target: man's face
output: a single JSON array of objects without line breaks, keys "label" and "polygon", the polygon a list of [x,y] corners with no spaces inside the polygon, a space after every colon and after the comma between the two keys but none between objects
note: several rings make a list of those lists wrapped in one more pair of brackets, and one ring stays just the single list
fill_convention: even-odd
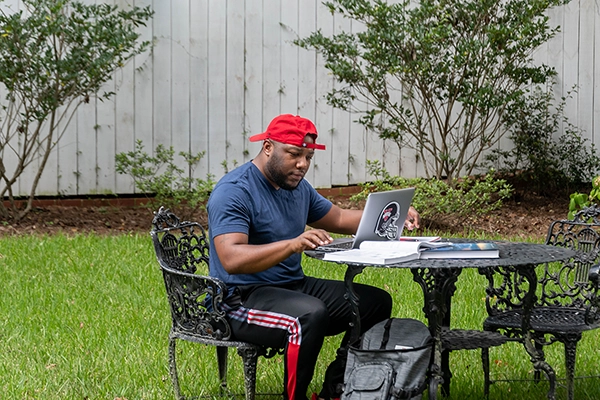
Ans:
[{"label": "man's face", "polygon": [[[296,188],[307,172],[314,154],[314,150],[281,143],[273,141],[269,141],[270,147],[270,156],[265,166],[265,171],[269,180],[278,187],[287,190],[292,190]],[[307,135],[305,142],[311,143],[315,141]]]}]

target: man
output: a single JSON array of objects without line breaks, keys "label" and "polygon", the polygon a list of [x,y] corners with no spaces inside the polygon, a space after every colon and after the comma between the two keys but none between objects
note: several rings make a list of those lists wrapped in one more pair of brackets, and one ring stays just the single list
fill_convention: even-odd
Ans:
[{"label": "man", "polygon": [[[319,194],[304,178],[316,149],[325,149],[324,145],[316,143],[317,131],[313,123],[307,119],[286,113],[273,119],[264,133],[250,137],[250,141],[263,141],[261,150],[256,158],[225,175],[214,188],[207,205],[210,231],[210,274],[223,280],[230,288],[226,303],[228,315],[234,335],[238,339],[275,348],[284,348],[284,399],[304,400],[314,372],[315,364],[325,336],[336,335],[348,331],[352,316],[350,307],[344,297],[345,287],[343,282],[304,276],[301,264],[302,252],[333,241],[328,232],[351,234],[356,232],[363,211],[341,209]],[[365,331],[376,323],[391,316],[392,301],[390,295],[381,289],[365,285],[355,284],[356,291],[360,298],[361,329]],[[339,397],[346,360],[346,351],[338,351],[337,357],[328,368],[319,398],[324,399]],[[418,227],[419,215],[411,208],[406,225],[408,229]],[[340,347],[345,348],[348,338],[347,332]]]}]

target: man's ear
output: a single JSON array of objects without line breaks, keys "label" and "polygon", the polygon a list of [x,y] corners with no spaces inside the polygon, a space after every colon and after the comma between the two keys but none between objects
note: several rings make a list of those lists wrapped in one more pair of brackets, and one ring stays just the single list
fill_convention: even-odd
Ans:
[{"label": "man's ear", "polygon": [[268,156],[271,154],[274,148],[273,144],[270,140],[267,140],[263,141],[263,152]]}]

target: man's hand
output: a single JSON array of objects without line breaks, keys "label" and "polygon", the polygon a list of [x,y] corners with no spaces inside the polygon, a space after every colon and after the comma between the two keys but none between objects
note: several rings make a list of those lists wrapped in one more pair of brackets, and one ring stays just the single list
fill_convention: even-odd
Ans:
[{"label": "man's hand", "polygon": [[311,229],[304,232],[299,236],[292,240],[292,250],[296,253],[301,253],[305,250],[311,250],[321,245],[325,245],[331,243],[333,239],[326,230],[319,229]]},{"label": "man's hand", "polygon": [[420,217],[419,213],[411,205],[408,211],[406,219],[404,224],[405,228],[411,231],[420,227]]}]

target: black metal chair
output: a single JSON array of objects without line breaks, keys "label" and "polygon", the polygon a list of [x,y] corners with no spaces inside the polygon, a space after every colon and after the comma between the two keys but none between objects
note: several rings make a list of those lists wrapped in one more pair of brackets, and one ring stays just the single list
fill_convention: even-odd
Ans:
[{"label": "black metal chair", "polygon": [[[556,342],[563,342],[565,353],[566,381],[568,400],[574,399],[574,382],[577,344],[582,337],[583,332],[600,327],[599,299],[598,294],[600,279],[598,262],[600,261],[600,208],[594,205],[578,212],[572,220],[557,220],[550,224],[545,244],[565,247],[575,250],[578,254],[566,263],[550,263],[538,270],[536,296],[530,319],[531,336],[536,349],[544,362],[543,347]],[[524,340],[524,332],[522,324],[524,315],[523,310],[524,299],[534,293],[527,293],[525,278],[516,271],[511,269],[487,273],[488,283],[486,302],[488,315],[484,323],[484,331],[500,331],[509,337]],[[489,349],[485,348],[481,351],[484,373],[485,394],[489,396],[489,386],[494,382],[490,379],[489,364]],[[553,371],[546,371],[550,381],[549,398],[554,398],[555,378]],[[540,359],[532,359],[535,369],[534,380],[540,381]]]},{"label": "black metal chair", "polygon": [[[169,335],[169,351],[170,371],[176,398],[180,400],[185,398],[181,393],[178,376],[176,360],[176,339],[184,340],[216,347],[219,374],[221,385],[221,394],[231,395],[227,388],[227,355],[229,347],[234,347],[243,360],[245,381],[245,399],[250,400],[255,399],[256,373],[258,356],[269,358],[281,353],[281,349],[271,349],[245,342],[233,340],[231,329],[221,305],[227,288],[223,282],[213,277],[207,276],[209,261],[207,236],[204,228],[196,222],[180,221],[178,217],[167,209],[161,207],[153,218],[151,235],[158,262],[162,271],[167,295],[171,311],[172,325]],[[200,275],[199,271],[206,272],[207,275]]]}]

